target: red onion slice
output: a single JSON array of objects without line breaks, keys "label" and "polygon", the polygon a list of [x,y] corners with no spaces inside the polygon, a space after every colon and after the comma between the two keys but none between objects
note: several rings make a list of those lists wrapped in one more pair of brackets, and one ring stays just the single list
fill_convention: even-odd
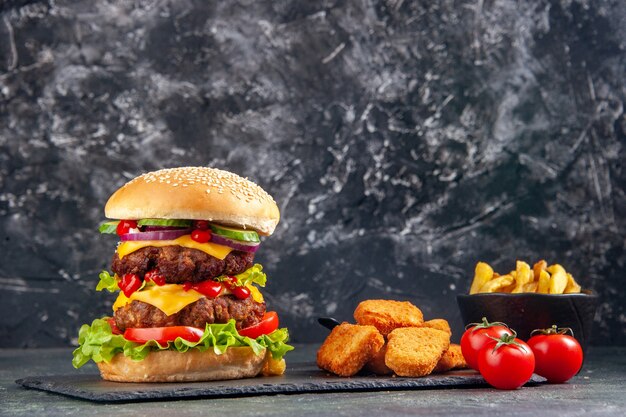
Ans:
[{"label": "red onion slice", "polygon": [[244,242],[231,239],[219,235],[213,234],[211,236],[211,242],[222,245],[230,247],[236,250],[241,251],[253,253],[257,251],[260,245],[260,242]]},{"label": "red onion slice", "polygon": [[121,241],[137,241],[160,240],[172,240],[191,233],[191,229],[178,229],[176,230],[168,230],[150,231],[134,233],[130,233],[124,234],[120,236]]}]

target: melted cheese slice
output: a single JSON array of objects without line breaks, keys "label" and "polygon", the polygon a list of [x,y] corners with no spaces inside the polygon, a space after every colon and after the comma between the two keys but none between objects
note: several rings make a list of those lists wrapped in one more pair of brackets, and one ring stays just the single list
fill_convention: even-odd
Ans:
[{"label": "melted cheese slice", "polygon": [[[185,291],[182,285],[176,284],[166,284],[162,286],[151,286],[139,291],[134,292],[130,297],[126,297],[121,291],[112,307],[114,311],[122,307],[135,300],[149,304],[157,308],[169,316],[177,313],[188,305],[206,297],[198,292],[192,289]],[[264,301],[262,294],[256,286],[248,285],[247,287],[250,289],[253,300],[260,303]],[[220,296],[229,294],[231,293],[225,287],[220,294]]]},{"label": "melted cheese slice", "polygon": [[184,235],[174,240],[162,240],[140,241],[129,241],[121,242],[117,248],[117,252],[120,259],[129,254],[142,248],[147,247],[180,246],[192,249],[196,249],[206,253],[211,256],[223,260],[233,249],[229,247],[209,242],[205,243],[200,243],[193,240],[190,235]]},{"label": "melted cheese slice", "polygon": [[134,292],[130,297],[126,297],[121,291],[113,306],[114,311],[133,301],[140,301],[152,305],[160,310],[164,313],[169,316],[178,312],[188,305],[200,299],[206,297],[194,290],[185,291],[182,285],[176,284],[167,284],[160,286],[152,286],[139,291]]}]

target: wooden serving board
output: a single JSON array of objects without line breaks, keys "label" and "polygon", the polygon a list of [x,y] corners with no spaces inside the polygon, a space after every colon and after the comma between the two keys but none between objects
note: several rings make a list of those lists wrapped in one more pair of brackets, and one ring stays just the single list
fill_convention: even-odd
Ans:
[{"label": "wooden serving board", "polygon": [[[318,369],[315,363],[296,363],[289,366],[284,376],[274,377],[261,377],[228,381],[181,383],[116,383],[102,380],[98,374],[26,377],[15,382],[27,388],[41,390],[90,401],[99,402],[126,402],[235,397],[284,394],[393,390],[406,390],[469,387],[487,387],[486,381],[474,370],[455,371],[418,378],[408,378],[385,376],[359,376],[344,378],[332,375]],[[544,379],[534,375],[529,384],[542,383]]]}]

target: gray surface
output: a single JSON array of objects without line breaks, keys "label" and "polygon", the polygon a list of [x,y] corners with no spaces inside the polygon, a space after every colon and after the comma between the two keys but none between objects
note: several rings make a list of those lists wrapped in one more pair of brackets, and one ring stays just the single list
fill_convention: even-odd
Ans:
[{"label": "gray surface", "polygon": [[458,337],[462,325],[453,295],[466,291],[476,261],[489,261],[501,272],[512,270],[516,259],[558,261],[602,297],[593,337],[596,344],[626,344],[624,279],[626,220],[625,120],[626,82],[626,4],[623,0],[441,1],[368,0],[280,1],[127,0],[0,1],[0,300],[0,347],[70,346],[80,325],[110,311],[111,298],[93,291],[99,270],[108,266],[116,240],[96,235],[106,199],[120,184],[143,171],[174,165],[211,165],[232,170],[259,182],[276,198],[283,213],[276,235],[265,241],[258,256],[270,275],[266,293],[270,308],[277,309],[296,341],[321,341],[325,333],[314,321],[321,315],[348,319],[360,299],[379,297],[414,300],[429,317],[449,318]]},{"label": "gray surface", "polygon": [[[12,381],[25,375],[71,373],[70,351],[66,349],[0,350],[0,415],[15,416],[111,416],[197,415],[304,416],[361,416],[375,414],[379,416],[427,415],[434,416],[444,415],[525,416],[617,416],[626,414],[626,399],[623,394],[626,383],[626,348],[602,348],[594,347],[582,372],[567,384],[527,387],[514,391],[502,391],[486,388],[398,391],[288,395],[202,400],[192,400],[130,404],[97,404],[56,395],[22,388]],[[299,347],[290,357],[293,361],[308,360],[314,355],[315,346]],[[83,375],[95,372],[93,367],[76,372]]]}]

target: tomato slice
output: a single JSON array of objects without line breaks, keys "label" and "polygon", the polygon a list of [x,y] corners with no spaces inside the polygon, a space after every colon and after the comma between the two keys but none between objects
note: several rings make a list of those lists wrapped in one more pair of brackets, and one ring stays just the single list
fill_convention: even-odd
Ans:
[{"label": "tomato slice", "polygon": [[195,342],[199,341],[204,332],[203,329],[189,326],[171,326],[169,327],[141,328],[127,328],[124,333],[123,337],[127,340],[139,343],[145,343],[151,340],[154,340],[162,345],[174,340],[178,337],[191,342]]},{"label": "tomato slice", "polygon": [[250,338],[255,339],[262,335],[271,333],[277,329],[279,325],[279,321],[277,313],[274,311],[266,312],[263,318],[260,322],[256,324],[243,329],[239,330],[239,334]]},{"label": "tomato slice", "polygon": [[110,325],[112,334],[117,335],[123,334],[122,333],[117,326],[115,321],[113,317],[109,317],[111,318],[107,318],[106,320],[108,323]]}]

